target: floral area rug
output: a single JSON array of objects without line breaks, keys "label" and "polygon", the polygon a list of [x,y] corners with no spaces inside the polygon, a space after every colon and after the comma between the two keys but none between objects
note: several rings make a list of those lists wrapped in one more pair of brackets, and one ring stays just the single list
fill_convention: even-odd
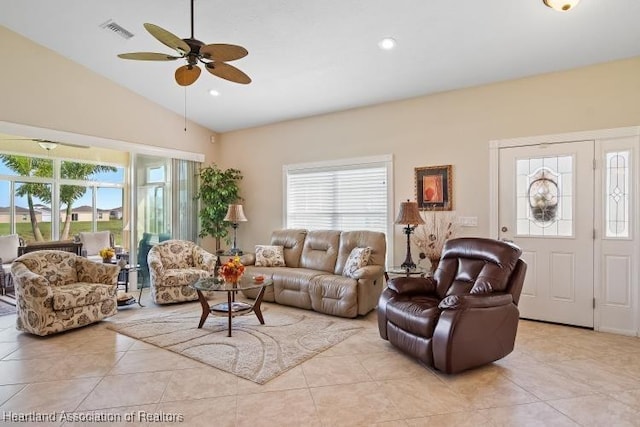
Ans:
[{"label": "floral area rug", "polygon": [[363,329],[357,323],[305,311],[280,313],[276,310],[263,311],[265,325],[261,325],[253,312],[233,319],[232,337],[228,337],[228,322],[226,317],[209,317],[202,328],[198,329],[199,314],[173,314],[166,316],[140,320],[114,323],[108,327],[120,333],[177,353],[260,384],[265,383],[292,368],[349,337]]}]

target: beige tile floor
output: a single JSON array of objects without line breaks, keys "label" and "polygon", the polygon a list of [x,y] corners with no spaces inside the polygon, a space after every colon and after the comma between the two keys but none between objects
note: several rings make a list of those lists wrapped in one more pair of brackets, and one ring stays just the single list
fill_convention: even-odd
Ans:
[{"label": "beige tile floor", "polygon": [[[448,376],[424,367],[397,351],[378,336],[375,313],[353,321],[365,326],[361,332],[264,385],[259,385],[173,353],[116,333],[106,328],[108,322],[147,317],[174,311],[200,313],[198,302],[162,307],[147,302],[147,307],[130,306],[102,323],[46,338],[40,338],[17,332],[14,327],[15,315],[0,317],[0,425],[92,425],[86,421],[71,417],[87,414],[99,417],[120,417],[121,422],[102,422],[95,425],[278,426],[496,426],[640,426],[640,339],[521,320],[515,352],[499,362],[455,376]],[[11,414],[57,414],[56,422],[34,424],[8,421],[2,417]],[[173,422],[171,417],[182,418],[182,423]],[[269,307],[266,303],[265,317],[267,322]],[[62,421],[62,410],[69,415]]]}]

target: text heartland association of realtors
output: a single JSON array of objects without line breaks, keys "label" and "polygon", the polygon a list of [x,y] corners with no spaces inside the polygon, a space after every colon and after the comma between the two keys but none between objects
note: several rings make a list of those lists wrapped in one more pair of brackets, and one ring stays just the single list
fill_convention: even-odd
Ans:
[{"label": "text heartland association of realtors", "polygon": [[22,412],[2,411],[0,421],[5,422],[78,422],[82,423],[105,422],[145,422],[149,423],[160,422],[184,422],[184,415],[179,413],[157,412],[135,411],[120,413],[98,412],[67,412],[63,411],[59,412]]}]

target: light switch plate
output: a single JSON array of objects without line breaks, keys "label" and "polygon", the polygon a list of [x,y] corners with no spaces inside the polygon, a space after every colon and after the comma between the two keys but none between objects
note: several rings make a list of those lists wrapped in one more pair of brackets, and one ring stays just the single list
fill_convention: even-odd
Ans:
[{"label": "light switch plate", "polygon": [[471,217],[459,217],[459,222],[460,226],[465,227],[477,227],[478,225],[478,218],[474,216],[469,216]]}]

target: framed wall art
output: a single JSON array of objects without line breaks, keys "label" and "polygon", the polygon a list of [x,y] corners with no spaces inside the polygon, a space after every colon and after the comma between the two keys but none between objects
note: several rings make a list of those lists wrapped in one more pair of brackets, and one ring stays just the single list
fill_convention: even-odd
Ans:
[{"label": "framed wall art", "polygon": [[445,165],[441,166],[436,166],[415,168],[415,178],[416,198],[418,205],[421,210],[435,210],[448,211],[453,209],[452,167],[452,165]]}]

